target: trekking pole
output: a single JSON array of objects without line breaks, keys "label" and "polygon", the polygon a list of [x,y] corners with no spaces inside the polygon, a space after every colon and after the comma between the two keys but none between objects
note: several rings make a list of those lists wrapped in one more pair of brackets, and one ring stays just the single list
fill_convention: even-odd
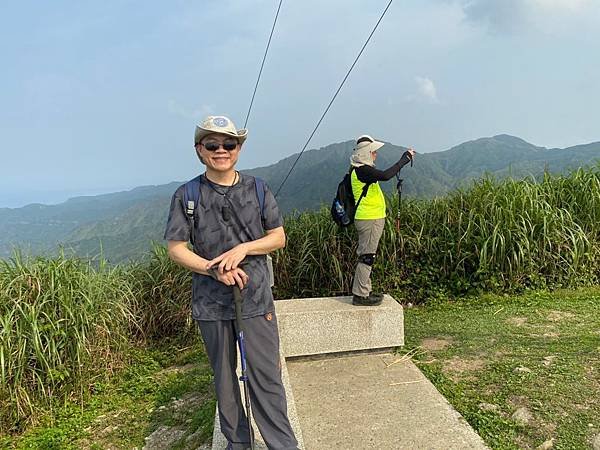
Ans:
[{"label": "trekking pole", "polygon": [[396,176],[396,177],[398,181],[396,186],[398,195],[398,204],[396,220],[396,230],[399,234],[400,229],[401,207],[402,191],[402,187],[403,179],[399,178],[399,172]]},{"label": "trekking pole", "polygon": [[237,336],[238,334],[238,344],[240,352],[241,368],[241,375],[238,379],[243,382],[243,386],[247,419],[250,439],[250,449],[255,450],[254,437],[252,429],[251,410],[248,381],[246,360],[246,356],[243,326],[242,311],[242,297],[240,288],[235,284],[233,287],[233,293],[235,309]]},{"label": "trekking pole", "polygon": [[[400,176],[400,172],[396,173],[397,183],[396,187],[398,195],[398,205],[396,219],[396,231],[399,240],[400,238],[401,211],[402,199],[402,186],[403,180]],[[413,164],[413,160],[414,150],[412,155],[410,153],[411,149],[409,149],[409,153],[410,163],[412,168]],[[400,260],[398,254],[399,253],[397,250],[396,255],[397,264],[400,265]]]},{"label": "trekking pole", "polygon": [[[395,225],[398,240],[397,244],[400,245],[400,233],[401,213],[401,209],[402,187],[403,179],[401,179],[399,173],[395,175],[398,181],[396,186],[398,195],[398,204]],[[400,267],[400,262],[399,251],[396,251],[396,264]]]}]

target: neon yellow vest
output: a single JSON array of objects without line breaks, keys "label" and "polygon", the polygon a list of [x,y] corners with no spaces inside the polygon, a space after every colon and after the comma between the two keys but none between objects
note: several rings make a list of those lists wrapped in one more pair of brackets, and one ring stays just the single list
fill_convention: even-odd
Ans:
[{"label": "neon yellow vest", "polygon": [[[355,219],[364,220],[371,220],[385,218],[386,214],[386,207],[384,195],[378,182],[370,184],[367,194],[361,200],[355,215]],[[352,170],[351,177],[352,190],[356,202],[358,202],[365,184],[358,180],[355,170]]]}]

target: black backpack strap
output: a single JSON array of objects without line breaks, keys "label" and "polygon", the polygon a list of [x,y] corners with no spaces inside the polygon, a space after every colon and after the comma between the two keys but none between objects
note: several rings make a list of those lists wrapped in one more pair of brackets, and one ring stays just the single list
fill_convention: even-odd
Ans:
[{"label": "black backpack strap", "polygon": [[265,204],[265,200],[266,184],[264,180],[254,176],[255,188],[258,199],[260,210],[261,215],[261,219],[264,225],[265,216],[264,212]]},{"label": "black backpack strap", "polygon": [[355,209],[358,209],[358,207],[362,199],[367,195],[369,187],[371,184],[372,183],[368,183],[363,187],[362,192],[357,202],[356,201]]},{"label": "black backpack strap", "polygon": [[201,193],[200,189],[201,179],[201,174],[193,179],[184,184],[184,199],[183,197],[184,204],[184,209],[190,225],[190,241],[194,246],[195,215],[195,212],[200,202],[200,197]]},{"label": "black backpack strap", "polygon": [[[361,194],[359,198],[355,204],[355,210],[357,210],[360,203],[363,198],[367,195],[368,191],[369,188],[372,183],[365,183],[365,185],[362,190]],[[350,175],[355,168],[355,167],[351,167],[350,172],[349,171]],[[357,179],[359,182],[358,178],[358,174],[357,177]]]},{"label": "black backpack strap", "polygon": [[[261,217],[261,223],[264,232],[265,230],[265,204],[266,184],[264,180],[254,176],[255,188],[258,199]],[[269,279],[269,286],[272,288],[274,285],[274,278],[272,257],[267,253],[266,257]]]}]

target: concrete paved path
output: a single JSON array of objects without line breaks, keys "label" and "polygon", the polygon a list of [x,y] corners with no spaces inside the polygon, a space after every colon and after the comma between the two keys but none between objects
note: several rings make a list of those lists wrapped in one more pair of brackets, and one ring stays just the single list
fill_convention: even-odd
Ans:
[{"label": "concrete paved path", "polygon": [[287,366],[306,450],[347,449],[391,449],[398,450],[439,449],[447,450],[488,449],[482,440],[417,368],[412,362],[406,361],[386,367],[389,363],[399,360],[400,356],[389,354],[363,354],[314,360],[287,360]]}]

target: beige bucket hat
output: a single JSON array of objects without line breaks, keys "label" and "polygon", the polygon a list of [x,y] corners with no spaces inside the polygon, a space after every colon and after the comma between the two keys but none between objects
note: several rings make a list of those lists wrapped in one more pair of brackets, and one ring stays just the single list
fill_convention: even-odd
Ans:
[{"label": "beige bucket hat", "polygon": [[368,135],[362,135],[357,138],[357,142],[350,159],[351,161],[351,165],[357,167],[363,165],[369,165],[373,167],[374,163],[371,156],[371,152],[375,152],[385,144],[382,142],[376,140],[372,137]]},{"label": "beige bucket hat", "polygon": [[216,133],[223,134],[234,137],[242,144],[246,140],[248,131],[247,129],[242,129],[238,130],[233,122],[228,117],[222,116],[207,116],[201,123],[196,126],[194,140],[195,145],[199,144],[203,138],[210,134]]}]

